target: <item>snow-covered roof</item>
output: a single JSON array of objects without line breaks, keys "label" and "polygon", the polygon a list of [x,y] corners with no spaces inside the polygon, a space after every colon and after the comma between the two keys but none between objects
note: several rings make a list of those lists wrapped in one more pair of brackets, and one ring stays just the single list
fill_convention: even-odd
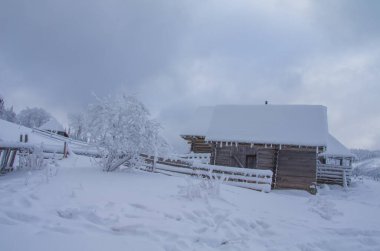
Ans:
[{"label": "snow-covered roof", "polygon": [[355,155],[350,152],[346,147],[333,136],[330,134],[328,135],[326,151],[320,154],[320,156],[333,157],[355,157]]},{"label": "snow-covered roof", "polygon": [[205,136],[207,131],[209,127],[210,121],[213,113],[214,107],[208,106],[202,106],[197,109],[189,118],[184,130],[182,130],[181,135]]},{"label": "snow-covered roof", "polygon": [[48,122],[47,122],[38,128],[42,130],[48,130],[57,132],[60,131],[64,131],[64,129],[62,125],[54,118],[50,118]]},{"label": "snow-covered roof", "polygon": [[199,135],[206,136],[206,140],[211,141],[254,142],[252,143],[283,144],[288,144],[312,146],[327,146],[327,140],[328,131],[327,120],[327,108],[319,105],[221,105],[213,107],[201,107],[191,118],[191,122],[187,125],[186,135]]}]

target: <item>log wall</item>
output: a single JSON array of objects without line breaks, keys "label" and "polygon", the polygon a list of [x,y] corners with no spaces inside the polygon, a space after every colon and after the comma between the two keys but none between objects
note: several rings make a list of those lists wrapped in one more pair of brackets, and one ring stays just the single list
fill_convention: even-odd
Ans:
[{"label": "log wall", "polygon": [[205,141],[205,137],[199,136],[181,136],[190,144],[190,148],[191,152],[196,153],[211,153],[211,144],[206,142]]},{"label": "log wall", "polygon": [[229,166],[238,167],[247,167],[247,156],[256,155],[256,169],[262,169],[273,170],[275,165],[275,149],[270,148],[254,147],[256,146],[251,147],[249,144],[245,145],[241,144],[237,147],[234,145],[225,146],[227,145],[220,146],[219,144],[214,144],[213,149],[211,155],[210,164]]},{"label": "log wall", "polygon": [[316,183],[316,172],[317,156],[315,151],[285,150],[280,150],[278,158],[278,166],[276,172],[275,188],[295,188],[300,189],[309,190],[310,186],[311,185]]},{"label": "log wall", "polygon": [[247,168],[247,156],[254,155],[256,156],[256,168],[274,171],[273,182],[274,188],[294,188],[298,189],[309,190],[310,186],[316,182],[316,171],[317,157],[315,148],[303,148],[289,147],[280,150],[278,147],[267,147],[263,145],[253,146],[249,144],[227,145],[228,144],[213,143],[212,148],[210,162],[211,164],[218,165]]}]

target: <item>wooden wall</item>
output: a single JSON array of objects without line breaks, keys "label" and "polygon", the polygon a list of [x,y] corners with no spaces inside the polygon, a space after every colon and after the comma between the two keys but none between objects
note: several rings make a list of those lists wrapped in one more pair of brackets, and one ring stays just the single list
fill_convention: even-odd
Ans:
[{"label": "wooden wall", "polygon": [[274,188],[294,188],[298,189],[309,190],[310,186],[316,181],[316,167],[317,157],[315,148],[299,148],[291,147],[281,150],[277,147],[252,146],[248,144],[230,145],[215,143],[212,146],[210,164],[237,167],[247,167],[247,155],[256,155],[256,169],[265,169],[274,171],[273,182]]},{"label": "wooden wall", "polygon": [[182,136],[184,139],[188,141],[188,144],[190,144],[190,151],[196,153],[211,153],[211,144],[205,142],[205,137],[199,136]]},{"label": "wooden wall", "polygon": [[294,188],[308,190],[312,184],[316,182],[316,170],[317,156],[315,151],[299,150],[280,150],[278,158],[278,165],[276,173],[275,184],[275,188]]},{"label": "wooden wall", "polygon": [[234,145],[230,146],[223,145],[222,147],[218,144],[213,144],[213,150],[211,154],[210,164],[229,166],[238,167],[247,167],[246,158],[247,155],[256,155],[256,161],[257,159],[256,168],[259,169],[267,169],[272,170],[275,165],[275,161],[274,157],[275,149],[270,148],[252,147],[248,144],[241,144],[237,147]]}]

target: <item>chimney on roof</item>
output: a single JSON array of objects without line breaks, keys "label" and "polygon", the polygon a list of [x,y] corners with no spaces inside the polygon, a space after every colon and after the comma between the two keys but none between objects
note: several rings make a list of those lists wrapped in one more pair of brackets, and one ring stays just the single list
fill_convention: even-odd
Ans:
[{"label": "chimney on roof", "polygon": [[265,101],[265,105],[268,105],[268,101]]}]

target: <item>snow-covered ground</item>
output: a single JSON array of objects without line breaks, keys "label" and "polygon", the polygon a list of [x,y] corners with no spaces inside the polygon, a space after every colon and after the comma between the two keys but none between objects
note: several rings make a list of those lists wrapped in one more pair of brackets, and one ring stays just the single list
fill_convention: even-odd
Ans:
[{"label": "snow-covered ground", "polygon": [[91,162],[89,158],[76,156],[58,162],[59,166],[30,172],[20,170],[0,177],[0,250],[56,250],[234,250],[380,250],[380,182],[365,179],[354,182],[347,192],[340,187],[323,187],[315,197],[303,191],[289,190],[277,190],[270,193],[263,193],[246,189],[222,185],[220,195],[190,199],[186,193],[189,181],[184,178],[140,171],[104,173]]}]

